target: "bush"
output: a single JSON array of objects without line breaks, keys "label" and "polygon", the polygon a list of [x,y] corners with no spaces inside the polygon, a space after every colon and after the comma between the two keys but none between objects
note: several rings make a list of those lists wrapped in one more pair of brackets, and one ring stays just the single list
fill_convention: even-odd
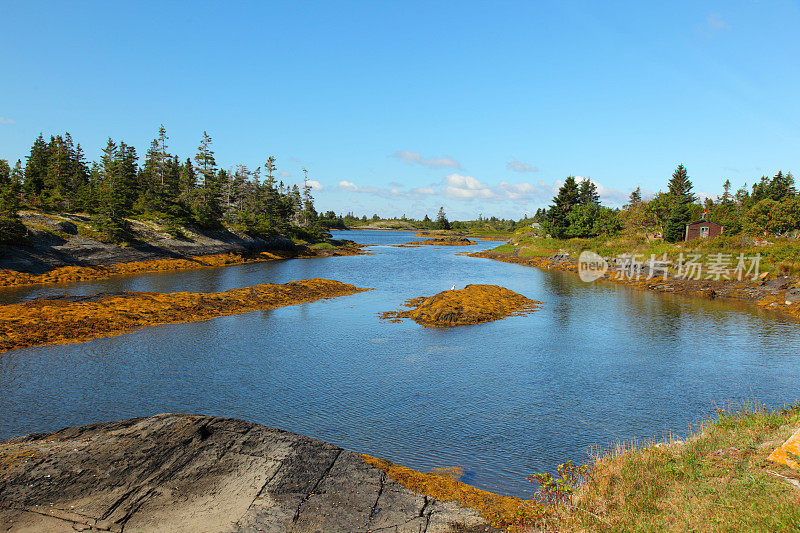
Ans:
[{"label": "bush", "polygon": [[5,244],[15,244],[19,245],[24,243],[27,230],[18,217],[10,216],[0,217],[0,243]]}]

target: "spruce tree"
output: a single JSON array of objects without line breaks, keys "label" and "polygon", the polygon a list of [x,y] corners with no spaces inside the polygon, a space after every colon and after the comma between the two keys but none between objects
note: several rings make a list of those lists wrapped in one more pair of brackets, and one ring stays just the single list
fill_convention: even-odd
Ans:
[{"label": "spruce tree", "polygon": [[119,242],[124,239],[128,225],[125,220],[127,204],[129,200],[128,191],[125,190],[125,174],[131,170],[127,167],[130,162],[125,160],[130,154],[127,146],[121,143],[125,155],[121,156],[119,148],[110,137],[101,157],[101,163],[96,169],[96,185],[97,212],[93,219],[95,225],[106,238],[113,242]]},{"label": "spruce tree", "polygon": [[600,206],[600,200],[596,185],[590,179],[585,179],[579,184],[578,199],[578,204],[583,205]]},{"label": "spruce tree", "polygon": [[696,198],[692,191],[693,186],[683,165],[680,164],[673,173],[668,185],[669,194],[678,202],[685,204],[689,204],[694,202]]},{"label": "spruce tree", "polygon": [[630,194],[628,203],[630,207],[636,206],[642,203],[642,198],[641,191],[640,187],[638,187]]},{"label": "spruce tree", "polygon": [[444,210],[443,206],[441,205],[437,215],[436,222],[436,229],[443,230],[450,230],[451,226]]},{"label": "spruce tree", "polygon": [[723,185],[723,194],[719,199],[720,203],[724,204],[728,204],[732,202],[732,198],[731,191],[732,185],[729,179],[726,179]]},{"label": "spruce tree", "polygon": [[0,243],[7,244],[22,244],[26,230],[19,218],[18,213],[20,202],[19,196],[22,176],[21,161],[18,160],[13,170],[6,160],[0,160]]},{"label": "spruce tree", "polygon": [[691,214],[687,203],[677,203],[672,209],[668,218],[664,233],[664,240],[672,243],[684,240],[686,224],[690,221]]},{"label": "spruce tree", "polygon": [[222,219],[221,196],[221,186],[220,179],[211,145],[212,140],[205,130],[195,158],[196,169],[200,176],[201,183],[198,189],[197,199],[194,203],[193,209],[198,223],[206,227],[216,227],[220,225]]},{"label": "spruce tree", "polygon": [[31,205],[35,205],[39,204],[41,194],[45,186],[49,156],[47,143],[45,142],[42,134],[40,133],[33,145],[27,158],[25,169],[25,176],[23,188],[26,199]]},{"label": "spruce tree", "polygon": [[546,229],[554,238],[565,238],[569,223],[568,216],[570,212],[579,202],[580,196],[579,187],[574,176],[568,176],[559,190],[557,196],[553,198],[553,203],[548,210],[548,220],[546,224]]}]

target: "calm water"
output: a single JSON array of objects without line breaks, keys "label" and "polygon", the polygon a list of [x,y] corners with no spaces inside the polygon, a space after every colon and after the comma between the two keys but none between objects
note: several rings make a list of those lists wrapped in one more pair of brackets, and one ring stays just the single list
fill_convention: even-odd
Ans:
[{"label": "calm water", "polygon": [[[607,284],[586,285],[573,276],[456,255],[463,247],[392,248],[385,245],[412,240],[410,232],[341,232],[336,235],[373,245],[374,256],[292,260],[177,273],[144,275],[93,282],[0,292],[4,303],[62,293],[81,294],[122,290],[210,292],[268,282],[324,277],[377,289],[370,292],[313,303],[200,322],[146,328],[127,335],[80,344],[13,351],[0,358],[0,438],[85,423],[170,412],[188,412],[236,417],[305,434],[416,468],[460,465],[466,469],[465,481],[489,490],[525,496],[535,488],[524,477],[535,471],[551,470],[566,459],[585,460],[588,447],[633,439],[661,438],[670,432],[683,434],[721,403],[755,398],[775,407],[800,399],[800,326],[735,304],[643,293]],[[495,283],[546,303],[538,313],[482,325],[449,329],[426,329],[412,322],[380,323],[376,314],[399,307],[404,300],[470,283]],[[470,250],[491,248],[498,243],[482,242]]]}]

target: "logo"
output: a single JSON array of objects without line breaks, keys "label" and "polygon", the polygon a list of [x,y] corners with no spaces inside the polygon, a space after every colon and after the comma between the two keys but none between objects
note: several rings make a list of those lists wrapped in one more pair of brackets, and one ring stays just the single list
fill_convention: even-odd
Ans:
[{"label": "logo", "polygon": [[585,282],[592,282],[602,277],[608,271],[608,265],[605,259],[595,252],[589,250],[585,250],[579,255],[578,268],[578,272],[581,280]]}]

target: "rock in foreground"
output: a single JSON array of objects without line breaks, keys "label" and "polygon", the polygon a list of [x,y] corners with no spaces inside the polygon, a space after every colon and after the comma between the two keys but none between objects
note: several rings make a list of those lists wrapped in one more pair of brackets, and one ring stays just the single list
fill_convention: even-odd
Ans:
[{"label": "rock in foreground", "polygon": [[406,306],[414,308],[406,311],[385,312],[381,315],[381,319],[399,320],[405,318],[409,318],[424,326],[443,327],[477,324],[501,319],[510,316],[523,315],[537,310],[542,302],[535,301],[503,287],[495,285],[467,285],[464,289],[445,291],[431,297],[423,297],[407,300]]},{"label": "rock in foreground", "polygon": [[0,443],[0,531],[67,532],[93,530],[122,532],[152,531],[189,532],[248,531],[338,532],[377,531],[398,532],[493,531],[475,511],[426,497],[402,486],[357,454],[317,440],[239,420],[204,416],[170,414],[70,428],[48,435],[32,435]]}]

